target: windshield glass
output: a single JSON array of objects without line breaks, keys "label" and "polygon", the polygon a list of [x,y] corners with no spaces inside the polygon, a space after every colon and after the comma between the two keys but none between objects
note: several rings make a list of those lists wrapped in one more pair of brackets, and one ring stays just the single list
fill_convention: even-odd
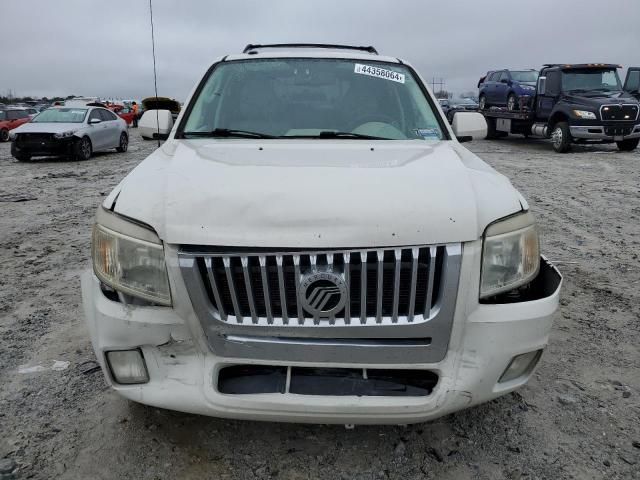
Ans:
[{"label": "windshield glass", "polygon": [[30,121],[33,123],[82,123],[86,115],[87,109],[77,108],[51,108],[43,111]]},{"label": "windshield glass", "polygon": [[530,83],[537,83],[538,73],[537,71],[510,71],[512,79],[519,82]]},{"label": "windshield glass", "polygon": [[576,69],[562,71],[562,87],[563,91],[580,90],[587,90],[621,91],[621,85],[616,69],[599,70],[593,69]]},{"label": "windshield glass", "polygon": [[435,113],[410,70],[403,65],[338,59],[267,59],[227,62],[217,66],[196,98],[184,128],[185,136],[218,130],[251,132],[275,137],[336,138],[325,134],[333,132],[348,133],[344,138],[353,138],[359,135],[391,140],[410,139],[438,140],[444,137]]}]

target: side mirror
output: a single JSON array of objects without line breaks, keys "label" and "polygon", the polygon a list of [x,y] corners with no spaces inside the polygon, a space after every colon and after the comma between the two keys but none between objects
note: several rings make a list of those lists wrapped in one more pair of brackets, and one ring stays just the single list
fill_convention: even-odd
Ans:
[{"label": "side mirror", "polygon": [[486,137],[487,131],[487,126],[485,118],[482,114],[474,112],[457,112],[453,118],[452,129],[459,142],[467,142],[476,139],[482,139]]},{"label": "side mirror", "polygon": [[537,91],[538,95],[545,95],[546,89],[546,77],[542,76],[538,78],[537,87]]},{"label": "side mirror", "polygon": [[91,125],[101,123],[102,121],[103,120],[96,118],[92,118],[94,119],[90,119],[88,123]]}]

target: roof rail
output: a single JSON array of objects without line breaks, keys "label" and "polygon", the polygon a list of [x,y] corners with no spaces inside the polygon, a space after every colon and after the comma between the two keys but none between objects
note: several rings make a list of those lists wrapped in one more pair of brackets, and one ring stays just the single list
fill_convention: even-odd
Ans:
[{"label": "roof rail", "polygon": [[266,48],[321,48],[330,49],[355,50],[364,51],[373,54],[378,55],[377,50],[372,46],[353,46],[349,45],[327,44],[301,43],[283,43],[281,44],[248,44],[243,51],[244,54],[249,53],[254,50]]}]

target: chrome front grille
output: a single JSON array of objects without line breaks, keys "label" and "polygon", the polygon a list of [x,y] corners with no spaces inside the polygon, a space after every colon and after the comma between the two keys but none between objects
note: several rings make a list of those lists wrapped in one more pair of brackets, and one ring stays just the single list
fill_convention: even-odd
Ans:
[{"label": "chrome front grille", "polygon": [[[452,253],[459,254],[460,244],[400,248],[272,253],[268,252],[181,252],[181,257],[191,259],[190,270],[196,269],[215,317],[226,324],[277,326],[350,325],[413,324],[429,320],[437,312],[446,260]],[[325,318],[307,311],[300,300],[301,279],[311,272],[332,272],[341,276],[346,286],[346,300],[342,309]]]}]

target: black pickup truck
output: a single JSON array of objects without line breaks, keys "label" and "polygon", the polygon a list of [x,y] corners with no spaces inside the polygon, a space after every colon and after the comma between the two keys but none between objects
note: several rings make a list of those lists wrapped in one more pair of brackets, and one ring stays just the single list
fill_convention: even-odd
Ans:
[{"label": "black pickup truck", "polygon": [[640,141],[640,67],[629,68],[624,86],[620,81],[617,70],[621,66],[613,64],[547,64],[541,69],[535,94],[528,97],[521,97],[518,111],[509,111],[505,108],[492,107],[481,111],[486,118],[488,129],[487,138],[496,138],[510,133],[551,138],[553,147],[558,152],[563,153],[569,151],[573,143],[616,143],[620,151],[633,151]]}]

